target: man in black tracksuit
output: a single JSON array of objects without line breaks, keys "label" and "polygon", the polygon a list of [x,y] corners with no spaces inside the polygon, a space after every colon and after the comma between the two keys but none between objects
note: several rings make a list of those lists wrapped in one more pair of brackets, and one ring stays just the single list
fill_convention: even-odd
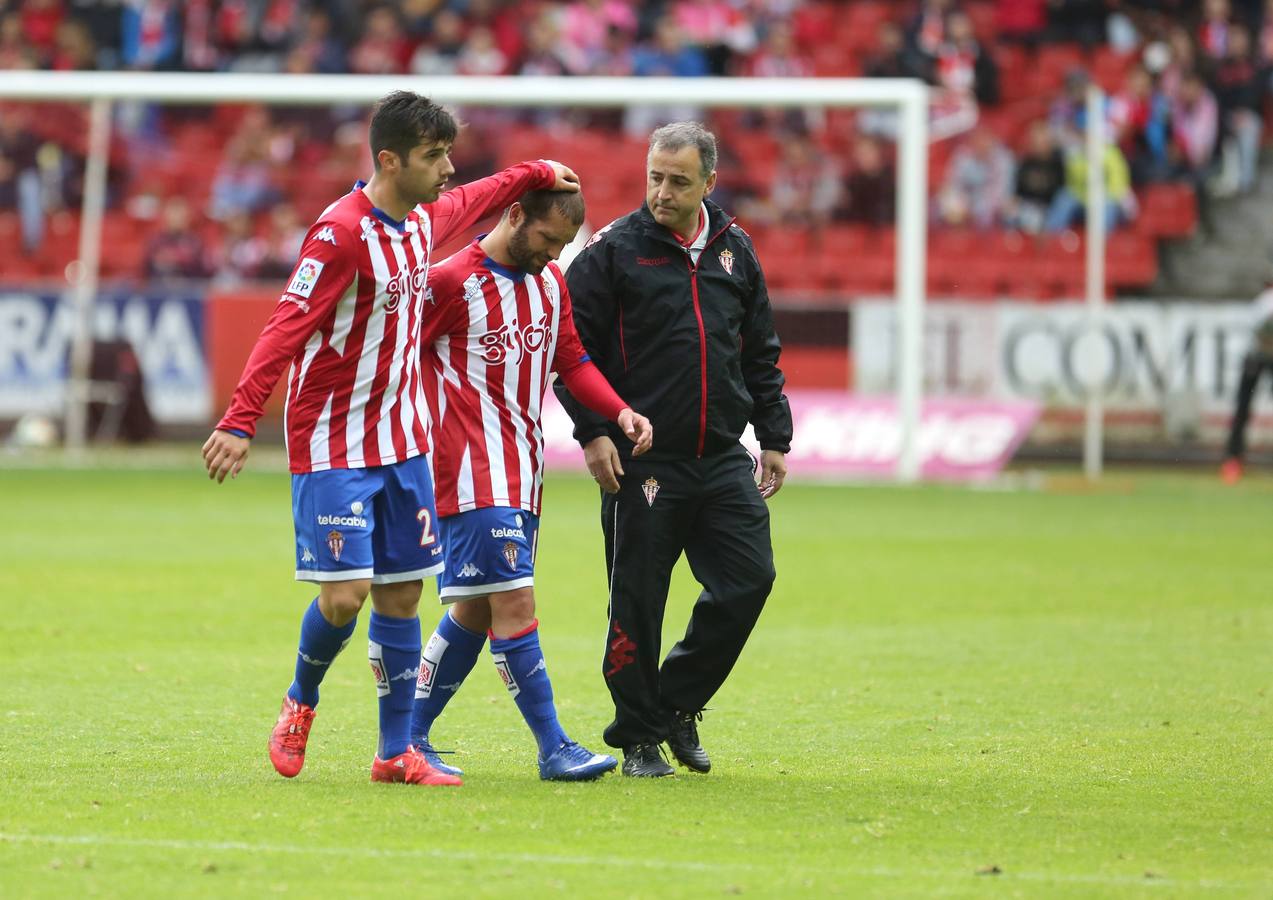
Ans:
[{"label": "man in black tracksuit", "polygon": [[[665,739],[677,760],[692,770],[706,773],[711,764],[698,739],[696,722],[737,659],[763,607],[775,577],[766,500],[781,488],[793,429],[764,277],[749,236],[706,197],[715,183],[716,139],[695,122],[660,127],[650,138],[646,205],[598,232],[571,264],[567,275],[576,326],[590,356],[613,386],[654,423],[654,448],[636,460],[610,424],[576,403],[559,383],[557,391],[572,418],[590,470],[602,489],[602,521],[610,588],[609,630],[602,669],[617,711],[605,734],[606,743],[624,749],[624,775],[657,776],[674,774],[658,750]],[[702,589],[685,634],[659,667],[662,623],[672,569],[683,551]],[[738,440],[750,420],[762,449],[758,486],[755,461]]]}]

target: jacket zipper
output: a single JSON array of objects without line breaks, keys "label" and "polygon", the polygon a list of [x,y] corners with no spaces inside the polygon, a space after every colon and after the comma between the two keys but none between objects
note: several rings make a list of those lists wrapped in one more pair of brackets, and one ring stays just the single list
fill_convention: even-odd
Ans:
[{"label": "jacket zipper", "polygon": [[[697,270],[698,266],[688,248],[684,248],[686,253],[686,259],[691,277],[692,298],[700,337],[700,381],[701,385],[699,435],[698,439],[696,457],[701,458],[705,448],[708,399],[706,337],[704,323],[699,298],[697,282]],[[699,261],[708,247],[735,222],[736,218],[731,218],[725,226],[708,238],[700,252]]]},{"label": "jacket zipper", "polygon": [[701,394],[699,432],[696,456],[701,459],[705,446],[705,434],[706,430],[708,393],[707,384],[707,361],[705,329],[699,299],[697,283],[697,267],[688,252],[686,258],[691,277],[692,298],[698,326],[700,341],[700,374]]}]

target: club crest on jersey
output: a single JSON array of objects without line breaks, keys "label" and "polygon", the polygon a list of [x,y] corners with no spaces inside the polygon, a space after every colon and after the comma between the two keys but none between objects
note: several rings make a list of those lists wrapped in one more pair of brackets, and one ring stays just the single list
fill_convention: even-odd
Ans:
[{"label": "club crest on jersey", "polygon": [[661,487],[660,483],[652,476],[643,483],[642,488],[644,494],[647,500],[647,504],[651,507]]},{"label": "club crest on jersey", "polygon": [[345,541],[342,533],[336,530],[331,530],[327,536],[327,545],[334,559],[339,562]]},{"label": "club crest on jersey", "polygon": [[333,229],[329,226],[324,226],[315,236],[315,240],[327,242],[334,246],[338,245]]},{"label": "club crest on jersey", "polygon": [[719,254],[719,258],[722,266],[727,273],[728,274],[732,274],[734,262],[734,256],[730,250],[726,249]]},{"label": "club crest on jersey", "polygon": [[317,259],[305,257],[301,261],[286,292],[301,297],[307,298],[311,297],[313,290],[325,264]]},{"label": "club crest on jersey", "polygon": [[502,552],[504,557],[508,563],[510,568],[516,568],[519,549],[517,545],[512,542],[507,542],[503,545]]}]

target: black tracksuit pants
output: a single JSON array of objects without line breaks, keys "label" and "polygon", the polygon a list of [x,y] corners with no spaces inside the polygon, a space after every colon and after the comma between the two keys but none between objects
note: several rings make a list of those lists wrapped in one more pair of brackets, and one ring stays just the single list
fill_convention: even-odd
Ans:
[{"label": "black tracksuit pants", "polygon": [[[609,630],[602,670],[617,710],[603,737],[616,748],[666,738],[673,711],[698,712],[726,680],[759,616],[775,578],[767,505],[755,485],[753,457],[740,445],[714,457],[670,461],[626,460],[619,494],[602,494],[602,518],[610,591]],[[662,626],[672,570],[683,551],[702,589],[685,633],[660,666]]]},{"label": "black tracksuit pants", "polygon": [[1241,459],[1245,452],[1245,434],[1251,412],[1252,399],[1262,373],[1266,370],[1273,372],[1273,358],[1253,350],[1245,356],[1238,391],[1236,404],[1227,445],[1227,457]]}]

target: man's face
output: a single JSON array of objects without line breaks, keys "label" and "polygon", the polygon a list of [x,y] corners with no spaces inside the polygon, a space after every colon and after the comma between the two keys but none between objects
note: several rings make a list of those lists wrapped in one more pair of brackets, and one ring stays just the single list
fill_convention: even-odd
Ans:
[{"label": "man's face", "polygon": [[443,190],[447,179],[455,170],[449,156],[452,146],[449,142],[438,141],[434,142],[427,141],[413,147],[404,160],[394,155],[398,162],[397,170],[393,175],[393,181],[402,199],[412,205],[433,203]]},{"label": "man's face", "polygon": [[705,180],[702,174],[700,154],[696,146],[687,146],[673,152],[656,146],[649,155],[647,161],[647,205],[657,222],[685,236],[695,231],[702,201],[713,189],[716,181],[716,172],[711,172]]},{"label": "man's face", "polygon": [[549,262],[557,260],[567,244],[574,240],[579,228],[558,210],[551,207],[546,218],[539,220],[529,220],[519,205],[515,205],[510,212],[510,222],[512,230],[508,243],[508,253],[518,268],[532,275],[539,275]]}]

